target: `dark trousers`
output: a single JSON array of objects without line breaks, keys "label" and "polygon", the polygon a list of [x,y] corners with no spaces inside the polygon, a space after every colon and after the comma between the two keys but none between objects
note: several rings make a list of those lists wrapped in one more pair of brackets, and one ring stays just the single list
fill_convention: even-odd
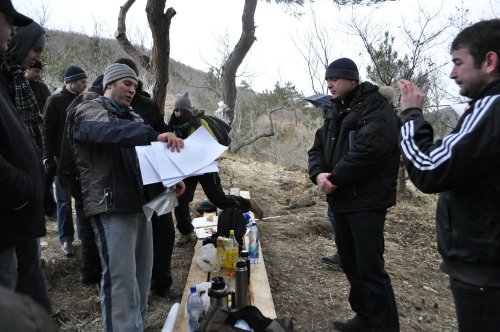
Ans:
[{"label": "dark trousers", "polygon": [[31,297],[49,313],[51,313],[51,305],[48,294],[45,277],[42,270],[40,262],[39,247],[37,239],[36,238],[31,240],[25,241],[16,245],[17,267],[17,281],[16,292],[22,293]]},{"label": "dark trousers", "polygon": [[186,186],[186,190],[184,194],[178,198],[178,205],[175,209],[174,212],[177,224],[177,229],[183,234],[188,234],[193,231],[193,227],[191,223],[192,219],[191,218],[189,204],[193,200],[195,191],[198,183],[200,183],[206,196],[210,202],[220,209],[225,209],[229,207],[234,207],[238,208],[243,212],[248,212],[252,206],[249,200],[239,196],[230,195],[226,195],[222,187],[218,173],[205,173],[205,174],[187,178],[183,180]]},{"label": "dark trousers", "polygon": [[54,196],[53,185],[54,179],[55,178],[46,176],[45,178],[44,197],[44,214],[48,216],[52,216],[53,214],[55,217],[56,209],[56,204]]},{"label": "dark trousers", "polygon": [[500,288],[483,287],[467,284],[450,277],[450,283],[451,289],[454,299],[458,323],[460,332],[473,332],[477,331],[486,332],[495,332],[500,330]]},{"label": "dark trousers", "polygon": [[173,222],[172,213],[169,213],[158,217],[155,212],[152,218],[153,248],[153,264],[152,273],[151,288],[159,290],[167,289],[172,285],[171,266],[171,258],[175,241],[175,230]]},{"label": "dark trousers", "polygon": [[[97,246],[94,232],[91,223],[90,218],[84,216],[79,219],[82,258],[80,264],[80,270],[82,277],[86,278],[99,280],[99,277],[101,273],[101,264],[98,247]],[[61,176],[62,181],[64,181],[69,188],[71,195],[75,201],[75,209],[83,211],[83,199],[80,180],[76,177],[70,176]]]},{"label": "dark trousers", "polygon": [[337,235],[336,240],[340,255],[342,266],[351,287],[349,297],[349,301],[352,309],[365,324],[372,327],[376,331],[399,331],[399,321],[395,298],[390,278],[384,267],[384,238],[383,234],[386,209],[348,213],[338,213],[334,210]]}]

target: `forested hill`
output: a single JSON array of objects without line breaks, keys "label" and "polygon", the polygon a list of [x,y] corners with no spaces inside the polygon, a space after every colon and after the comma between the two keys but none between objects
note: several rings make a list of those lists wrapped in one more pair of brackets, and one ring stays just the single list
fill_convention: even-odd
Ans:
[{"label": "forested hill", "polygon": [[[307,151],[311,146],[315,131],[321,123],[320,111],[307,106],[301,94],[296,91],[293,85],[287,84],[283,86],[276,85],[271,92],[255,93],[248,85],[239,86],[235,111],[236,115],[231,131],[232,147],[238,147],[238,154],[251,157],[263,161],[270,161],[286,167],[290,166],[305,169],[307,165]],[[115,39],[105,39],[73,32],[67,32],[56,30],[47,30],[47,45],[42,57],[45,64],[43,78],[53,91],[63,86],[63,70],[70,64],[78,65],[87,72],[89,88],[94,79],[103,72],[106,66],[121,57],[129,57]],[[221,97],[216,75],[194,69],[174,59],[170,59],[167,94],[164,112],[166,121],[170,115],[175,95],[180,91],[187,90],[192,103],[196,108],[205,110],[207,114],[212,114],[217,110]],[[139,66],[140,78],[144,83],[144,90],[151,92],[155,79]],[[136,45],[138,49],[149,55],[149,50]]]},{"label": "forested hill", "polygon": [[[43,76],[46,83],[54,90],[62,85],[64,68],[71,64],[77,65],[83,68],[86,72],[89,78],[90,83],[99,75],[102,73],[105,67],[120,57],[130,57],[121,47],[115,39],[107,39],[99,37],[85,35],[81,33],[60,31],[61,30],[46,30],[47,36],[47,41],[45,50],[42,56],[45,65]],[[185,82],[189,81],[191,85],[201,86],[203,84],[205,73],[185,65],[178,61],[170,58],[170,78],[168,86],[168,94],[174,94],[186,88]],[[146,85],[146,88],[153,83],[144,69],[139,67],[141,73],[140,77]],[[150,51],[144,47],[137,45],[135,46],[144,54],[150,55]]]}]

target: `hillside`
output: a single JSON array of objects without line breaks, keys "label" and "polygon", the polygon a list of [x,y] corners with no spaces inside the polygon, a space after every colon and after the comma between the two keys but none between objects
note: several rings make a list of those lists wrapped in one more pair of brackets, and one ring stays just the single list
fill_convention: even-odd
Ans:
[{"label": "hillside", "polygon": [[[231,156],[227,156],[218,163],[224,188],[238,187],[249,192],[265,209],[266,215],[275,218],[260,221],[261,241],[273,297],[278,316],[293,316],[295,331],[330,331],[332,318],[347,318],[352,315],[347,302],[348,283],[342,271],[329,268],[320,263],[320,256],[331,254],[334,249],[330,225],[326,217],[326,207],[323,197],[310,182],[305,171],[286,169],[275,164],[258,162],[254,160]],[[439,270],[440,259],[435,248],[434,216],[435,196],[416,194],[412,202],[401,202],[390,210],[386,226],[386,266],[393,283],[400,317],[401,331],[457,331],[453,302],[449,290],[447,276]],[[84,286],[79,283],[78,263],[80,257],[63,258],[58,245],[56,223],[51,220],[48,224],[48,235],[43,241],[49,244],[43,247],[42,255],[47,262],[46,270],[50,294],[56,318],[61,322],[61,331],[102,331],[97,287]],[[174,283],[183,288],[193,254],[192,248],[175,248],[172,264]],[[147,331],[159,331],[173,302],[167,299],[151,296]],[[199,189],[193,207],[205,197]]]}]

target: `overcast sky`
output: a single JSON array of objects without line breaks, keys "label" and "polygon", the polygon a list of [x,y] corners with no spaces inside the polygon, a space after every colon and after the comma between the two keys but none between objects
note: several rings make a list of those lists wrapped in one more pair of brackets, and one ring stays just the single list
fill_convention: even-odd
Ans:
[{"label": "overcast sky", "polygon": [[[255,91],[272,90],[276,82],[291,82],[297,86],[298,90],[307,95],[313,92],[308,78],[306,63],[296,48],[307,33],[312,31],[309,4],[302,9],[306,13],[299,19],[289,16],[282,7],[259,0],[256,11],[255,19],[257,40],[253,45],[247,59],[239,69],[244,69],[253,76],[244,78]],[[172,21],[170,33],[171,49],[171,58],[206,72],[210,66],[219,64],[221,57],[221,40],[228,39],[231,50],[239,38],[241,31],[241,18],[244,0],[166,0],[166,6],[175,8],[177,14]],[[458,0],[401,0],[388,2],[377,6],[339,9],[328,0],[316,0],[313,8],[320,26],[327,30],[334,46],[329,57],[333,60],[344,56],[352,58],[357,64],[363,74],[368,63],[359,38],[349,34],[344,24],[353,15],[386,27],[392,27],[396,32],[403,23],[416,27],[419,4],[431,13],[439,11],[443,18],[456,11],[455,6],[462,2]],[[49,28],[93,34],[97,21],[102,27],[101,36],[112,38],[117,25],[119,8],[126,0],[12,0],[16,9],[32,17],[36,20],[40,18],[41,7],[48,8],[45,26]],[[127,14],[127,29],[132,38],[137,38],[137,32],[149,38],[150,32],[145,13],[146,0],[137,0]],[[482,18],[500,17],[500,0],[463,0],[464,6],[472,11],[468,19],[474,22]],[[448,58],[447,48],[452,36],[435,52],[441,59]]]}]

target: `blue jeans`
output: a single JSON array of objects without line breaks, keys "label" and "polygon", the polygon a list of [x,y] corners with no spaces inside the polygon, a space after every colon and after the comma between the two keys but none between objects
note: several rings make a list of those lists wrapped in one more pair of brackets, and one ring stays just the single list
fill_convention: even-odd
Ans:
[{"label": "blue jeans", "polygon": [[[332,209],[328,205],[327,214],[328,218],[330,223],[331,223],[332,227],[333,238],[336,244],[336,233],[335,216]],[[339,250],[337,244],[336,247],[336,253],[335,251],[334,255],[339,255]]]},{"label": "blue jeans", "polygon": [[460,332],[473,332],[477,331],[488,332],[492,332],[499,331],[500,321],[500,288],[483,287],[467,284],[450,277],[450,283],[451,289],[454,299],[458,323]]},{"label": "blue jeans", "polygon": [[114,213],[91,216],[92,226],[96,235],[102,266],[102,273],[100,297],[101,308],[105,331],[143,331],[147,310],[147,303],[150,287],[153,256],[152,223],[147,221],[143,213],[122,214]]},{"label": "blue jeans", "polygon": [[399,318],[393,290],[390,278],[384,267],[384,226],[386,209],[346,213],[335,213],[335,219],[337,235],[337,244],[341,253],[340,257],[343,269],[350,284],[349,302],[352,309],[364,323],[373,328],[374,331],[394,332],[399,331]]},{"label": "blue jeans", "polygon": [[[55,176],[54,181],[55,181],[56,195],[57,214],[58,232],[58,236],[61,243],[74,240],[74,230],[72,214],[71,191],[69,183],[59,176]],[[84,217],[83,209],[83,205],[78,204],[79,206],[75,205],[77,229],[78,238],[81,239],[79,220]]]},{"label": "blue jeans", "polygon": [[41,268],[39,252],[38,239],[34,239],[25,241],[14,246],[3,249],[0,253],[0,284],[15,291],[29,296],[39,304],[49,313],[51,312],[51,306],[46,286],[46,282]]}]

